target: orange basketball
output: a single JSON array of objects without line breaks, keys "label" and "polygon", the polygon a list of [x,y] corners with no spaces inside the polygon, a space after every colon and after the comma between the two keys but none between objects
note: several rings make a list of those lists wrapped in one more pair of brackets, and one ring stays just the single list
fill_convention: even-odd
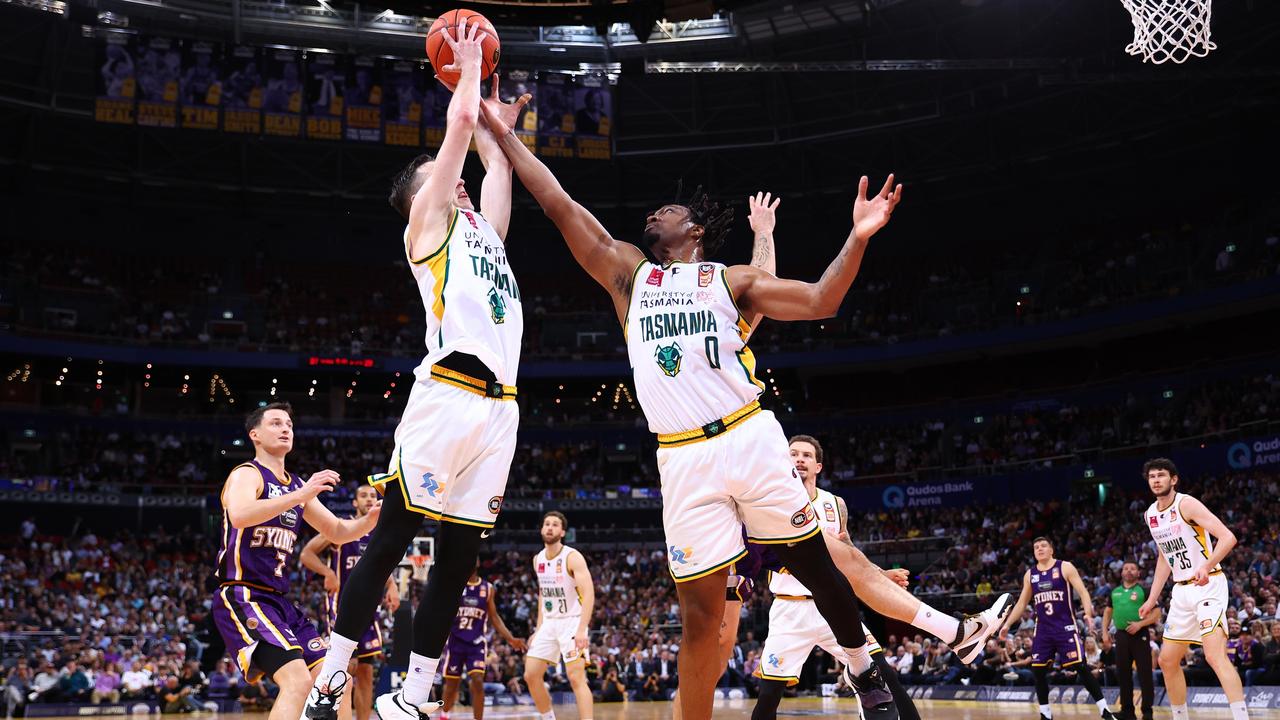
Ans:
[{"label": "orange basketball", "polygon": [[482,78],[489,78],[496,70],[500,56],[500,40],[493,25],[481,14],[471,10],[459,9],[443,13],[432,25],[426,38],[426,55],[436,74],[443,80],[451,84],[456,84],[460,77],[460,72],[453,70],[446,71],[442,69],[453,62],[453,52],[441,33],[449,32],[454,39],[460,38],[463,25],[473,25],[479,20],[480,28],[487,36],[482,42],[482,61],[481,72]]}]

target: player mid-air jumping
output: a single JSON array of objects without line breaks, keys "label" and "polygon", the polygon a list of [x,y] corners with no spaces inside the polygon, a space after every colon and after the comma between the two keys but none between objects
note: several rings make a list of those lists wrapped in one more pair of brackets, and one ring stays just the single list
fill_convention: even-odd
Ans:
[{"label": "player mid-air jumping", "polygon": [[[727,266],[706,260],[724,242],[732,215],[699,192],[686,204],[666,204],[648,215],[642,238],[658,263],[650,262],[638,246],[615,240],[587,210],[573,200],[512,132],[521,105],[483,102],[482,111],[527,189],[561,232],[577,262],[610,293],[626,339],[640,404],[659,445],[658,456],[669,567],[677,584],[684,636],[680,681],[683,720],[701,720],[711,716],[714,683],[720,676],[718,638],[730,565],[746,554],[738,526],[745,525],[751,541],[770,544],[790,571],[814,592],[814,603],[827,620],[849,665],[866,714],[879,719],[897,717],[893,699],[867,650],[857,598],[832,561],[808,498],[796,478],[782,427],[757,401],[764,385],[754,376],[755,360],[744,339],[756,314],[783,320],[818,319],[834,315],[856,275],[870,237],[887,223],[903,192],[890,177],[878,193],[867,197],[867,179],[862,177],[853,209],[853,226],[840,252],[817,283],[784,280],[751,266]],[[998,621],[988,618],[963,626],[984,638]],[[966,648],[975,639],[967,633],[955,639]]]}]

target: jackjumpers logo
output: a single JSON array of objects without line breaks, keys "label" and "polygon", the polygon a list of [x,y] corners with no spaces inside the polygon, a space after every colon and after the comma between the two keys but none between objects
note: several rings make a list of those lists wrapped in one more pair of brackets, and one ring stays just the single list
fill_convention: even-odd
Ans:
[{"label": "jackjumpers logo", "polygon": [[507,312],[507,307],[505,302],[497,292],[496,289],[490,288],[488,295],[488,302],[492,321],[496,324],[504,324]]},{"label": "jackjumpers logo", "polygon": [[663,373],[669,377],[676,377],[680,372],[683,354],[678,342],[674,342],[668,346],[659,345],[655,351],[655,360]]}]

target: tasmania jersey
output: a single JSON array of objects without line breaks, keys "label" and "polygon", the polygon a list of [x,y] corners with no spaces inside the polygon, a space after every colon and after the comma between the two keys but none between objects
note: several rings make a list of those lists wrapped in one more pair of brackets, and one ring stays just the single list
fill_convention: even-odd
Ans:
[{"label": "tasmania jersey", "polygon": [[569,573],[567,562],[570,554],[578,551],[563,545],[560,552],[553,558],[548,558],[546,548],[535,556],[534,565],[538,580],[541,609],[544,619],[551,619],[569,617],[581,617],[581,606],[576,581]]},{"label": "tasmania jersey", "polygon": [[[304,509],[302,504],[290,507],[281,514],[255,526],[239,529],[232,526],[224,503],[222,545],[218,558],[217,580],[221,583],[241,584],[270,590],[283,595],[289,588],[289,576],[286,566],[292,555]],[[271,470],[254,460],[236,467],[252,467],[262,475],[262,485],[258,497],[274,498],[301,488],[304,483],[300,477],[290,473],[282,480],[277,478]]]},{"label": "tasmania jersey", "polygon": [[367,534],[357,540],[332,547],[327,564],[339,580],[339,586],[338,590],[328,595],[327,603],[328,607],[330,626],[336,621],[338,599],[342,590],[346,585],[351,572],[362,556],[369,542],[371,536]]},{"label": "tasmania jersey", "polygon": [[673,263],[664,267],[645,261],[637,266],[633,279],[633,288],[623,328],[639,400],[652,432],[659,434],[675,433],[696,429],[729,415],[757,399],[765,386],[754,376],[756,360],[745,342],[751,327],[740,313],[725,274],[726,267],[718,263]]},{"label": "tasmania jersey", "polygon": [[[843,530],[838,503],[835,495],[826,490],[818,488],[811,502],[822,530],[838,534]],[[776,571],[770,570],[769,577],[769,587],[772,594],[784,596],[810,596],[811,592],[797,579],[787,572],[784,567]]]},{"label": "tasmania jersey", "polygon": [[[1212,539],[1202,527],[1183,517],[1180,512],[1180,504],[1187,495],[1176,492],[1173,502],[1163,511],[1158,509],[1158,501],[1150,506],[1144,514],[1146,523],[1157,546],[1172,570],[1171,578],[1176,582],[1183,582],[1193,579],[1196,573],[1208,560],[1213,550]],[[1209,572],[1221,572],[1221,566],[1215,566]]]},{"label": "tasmania jersey", "polygon": [[493,586],[484,579],[475,584],[467,583],[464,587],[450,637],[451,642],[470,644],[478,644],[485,641],[488,628],[488,602]]},{"label": "tasmania jersey", "polygon": [[[420,382],[429,378],[431,365],[452,352],[462,352],[478,358],[493,372],[499,383],[515,385],[523,325],[520,293],[506,256],[504,244],[498,234],[478,212],[454,208],[444,244],[433,253],[421,258],[407,257],[426,311],[426,357],[414,374]],[[409,248],[406,228],[405,240],[406,256]]]}]

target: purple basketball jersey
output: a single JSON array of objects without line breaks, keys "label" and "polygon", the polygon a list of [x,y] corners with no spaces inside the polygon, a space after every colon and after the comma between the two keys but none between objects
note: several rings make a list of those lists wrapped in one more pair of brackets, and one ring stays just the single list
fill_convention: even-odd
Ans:
[{"label": "purple basketball jersey", "polygon": [[[217,581],[221,584],[241,584],[270,590],[283,595],[287,593],[289,586],[289,574],[286,567],[292,555],[303,513],[303,505],[296,505],[286,510],[280,515],[258,525],[242,529],[234,528],[224,507],[222,547],[218,557]],[[262,476],[262,486],[259,497],[273,498],[300,489],[304,482],[299,476],[287,473],[288,477],[281,481],[268,469],[255,460],[237,467],[254,467]]]},{"label": "purple basketball jersey", "polygon": [[482,580],[478,583],[465,585],[459,604],[456,616],[448,642],[456,644],[479,644],[484,642],[488,627],[488,601],[493,588],[489,582]]},{"label": "purple basketball jersey", "polygon": [[1043,571],[1033,564],[1029,569],[1032,592],[1032,601],[1037,623],[1037,633],[1049,626],[1056,631],[1065,631],[1067,627],[1075,628],[1072,591],[1062,569],[1062,560],[1055,560],[1050,568]]},{"label": "purple basketball jersey", "polygon": [[328,566],[337,575],[339,582],[338,591],[329,594],[327,604],[330,629],[336,620],[338,598],[342,590],[347,584],[349,576],[368,546],[370,535],[368,534],[356,540],[340,545],[334,545],[329,555]]}]

